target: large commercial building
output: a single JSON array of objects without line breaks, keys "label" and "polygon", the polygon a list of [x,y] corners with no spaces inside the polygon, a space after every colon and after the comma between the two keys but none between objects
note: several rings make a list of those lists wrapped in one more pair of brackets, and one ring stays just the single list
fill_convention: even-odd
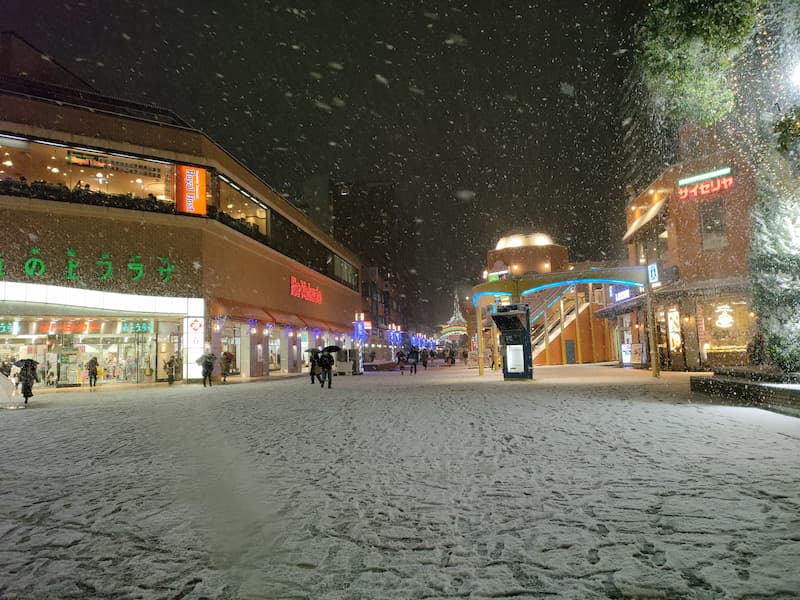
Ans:
[{"label": "large commercial building", "polygon": [[359,259],[202,132],[193,129],[170,111],[104,96],[11,33],[0,36],[0,357],[37,359],[43,379],[55,385],[80,385],[85,379],[84,365],[91,355],[98,357],[102,371],[101,383],[166,381],[166,364],[177,364],[176,379],[199,379],[198,357],[205,351],[233,354],[233,372],[246,378],[301,371],[308,347],[337,344],[347,349],[353,342],[353,319],[361,307]]}]

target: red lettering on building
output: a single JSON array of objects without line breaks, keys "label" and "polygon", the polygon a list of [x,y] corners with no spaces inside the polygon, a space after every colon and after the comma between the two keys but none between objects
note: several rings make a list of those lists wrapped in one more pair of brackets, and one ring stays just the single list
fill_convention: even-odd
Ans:
[{"label": "red lettering on building", "polygon": [[290,281],[290,295],[304,300],[318,304],[322,304],[322,293],[319,287],[312,287],[309,283],[294,276],[291,276]]},{"label": "red lettering on building", "polygon": [[732,188],[734,183],[734,176],[727,176],[713,179],[695,184],[691,186],[687,186],[679,187],[677,191],[679,199],[683,200],[711,195],[717,192]]},{"label": "red lettering on building", "polygon": [[60,334],[88,334],[99,333],[101,329],[101,323],[97,321],[78,320],[80,321],[52,322],[45,321],[37,323],[37,330],[39,334],[49,335]]}]

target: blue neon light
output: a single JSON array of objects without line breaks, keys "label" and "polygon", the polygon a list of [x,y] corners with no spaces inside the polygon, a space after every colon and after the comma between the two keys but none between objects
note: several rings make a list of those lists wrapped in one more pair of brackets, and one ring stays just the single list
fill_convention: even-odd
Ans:
[{"label": "blue neon light", "polygon": [[632,281],[614,279],[600,278],[586,278],[584,279],[580,279],[550,283],[537,286],[521,292],[520,296],[524,296],[540,290],[562,286],[565,284],[573,285],[581,283],[599,283],[620,284],[630,286],[644,287],[644,284],[638,282]]},{"label": "blue neon light", "polygon": [[502,291],[493,292],[493,291],[487,292],[480,292],[473,295],[473,303],[476,308],[478,304],[478,298],[486,296],[502,296],[506,297],[514,295],[510,292]]}]

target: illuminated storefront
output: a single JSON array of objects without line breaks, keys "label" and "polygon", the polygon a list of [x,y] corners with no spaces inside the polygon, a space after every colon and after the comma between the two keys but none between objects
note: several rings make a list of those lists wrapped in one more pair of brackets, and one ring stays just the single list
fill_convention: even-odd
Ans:
[{"label": "illuminated storefront", "polygon": [[[4,114],[0,137],[0,278],[3,293],[14,288],[16,296],[0,296],[0,355],[33,357],[40,362],[43,376],[58,385],[82,385],[88,358],[97,356],[102,372],[101,383],[140,383],[201,378],[196,359],[206,350],[231,357],[231,376],[244,379],[302,371],[308,356],[303,350],[333,344],[348,348],[352,342],[352,314],[360,308],[360,262],[355,255],[316,226],[314,222],[206,136],[164,109],[95,95],[86,98],[39,80],[34,87],[10,74],[0,85]],[[17,284],[27,290],[48,289],[47,298],[39,303],[18,292]],[[53,99],[67,96],[54,112]],[[103,300],[85,301],[95,293]]]},{"label": "illuminated storefront", "polygon": [[196,378],[198,368],[194,362],[203,352],[202,329],[204,321],[204,301],[200,298],[182,298],[113,293],[65,288],[47,285],[5,282],[0,284],[0,306],[4,307],[0,327],[0,358],[11,360],[29,358],[37,361],[41,383],[57,387],[82,386],[87,380],[86,364],[92,356],[99,360],[98,384],[156,382],[168,379],[164,366],[172,356],[177,360],[176,379]]},{"label": "illuminated storefront", "polygon": [[[628,244],[630,264],[648,265],[654,269],[655,279],[651,279],[659,358],[662,368],[677,370],[698,370],[720,365],[747,365],[747,347],[755,332],[756,316],[751,312],[748,261],[750,214],[755,192],[753,174],[749,164],[733,150],[716,147],[713,152],[699,159],[683,162],[667,170],[636,198],[632,199],[626,211],[628,228],[622,240]],[[603,311],[603,316],[617,320],[624,339],[631,339],[633,344],[646,342],[640,328],[646,321],[646,296],[633,294],[626,298],[624,294],[615,298],[616,304]]]}]

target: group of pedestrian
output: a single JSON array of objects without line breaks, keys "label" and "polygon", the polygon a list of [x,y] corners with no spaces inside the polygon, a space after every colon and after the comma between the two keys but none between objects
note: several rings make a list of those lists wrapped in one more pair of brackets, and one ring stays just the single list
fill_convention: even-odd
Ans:
[{"label": "group of pedestrian", "polygon": [[[421,357],[421,353],[417,347],[411,346],[407,353],[401,349],[396,353],[396,359],[402,376],[405,372],[405,367],[408,366],[410,374],[417,374],[417,365],[420,361]],[[427,369],[427,352],[424,348],[425,356],[423,363],[424,368]]]},{"label": "group of pedestrian", "polygon": [[315,379],[319,382],[322,389],[327,381],[329,390],[332,386],[332,381],[334,360],[332,354],[328,351],[320,351],[315,349],[311,351],[310,366],[310,372],[311,384],[315,384]]}]

